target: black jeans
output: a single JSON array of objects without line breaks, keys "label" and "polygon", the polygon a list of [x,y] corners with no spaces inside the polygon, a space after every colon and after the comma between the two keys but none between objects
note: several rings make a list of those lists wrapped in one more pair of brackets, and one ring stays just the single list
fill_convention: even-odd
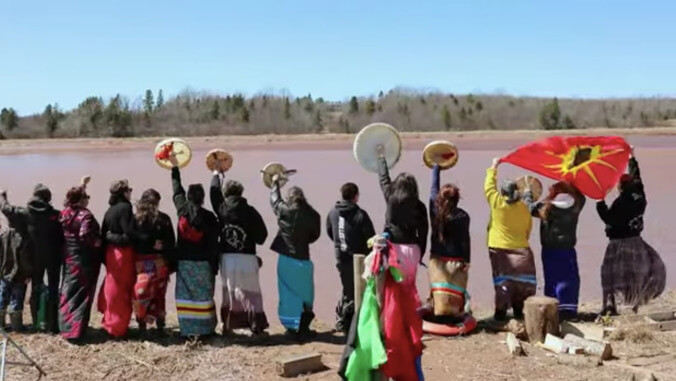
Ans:
[{"label": "black jeans", "polygon": [[[31,281],[31,291],[30,304],[33,323],[35,325],[38,320],[38,315],[40,300],[40,296],[45,285],[44,280],[45,271],[47,274],[47,292],[48,294],[46,310],[46,330],[54,333],[58,333],[58,313],[60,277],[61,267],[60,263],[45,263],[45,261],[37,261],[34,270]],[[41,327],[34,326],[34,328],[42,331]]]},{"label": "black jeans", "polygon": [[349,332],[350,326],[354,312],[354,285],[353,266],[352,257],[339,259],[336,266],[338,270],[342,286],[342,293],[340,298],[336,307],[336,329],[345,333]]}]

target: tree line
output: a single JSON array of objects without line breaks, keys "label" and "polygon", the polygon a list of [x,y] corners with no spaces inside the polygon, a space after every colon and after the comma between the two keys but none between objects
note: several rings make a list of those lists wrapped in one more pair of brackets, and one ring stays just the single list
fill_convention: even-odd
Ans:
[{"label": "tree line", "polygon": [[47,105],[41,114],[20,116],[13,107],[5,107],[0,110],[1,138],[40,138],[109,137],[233,135],[331,133],[354,133],[369,123],[379,121],[390,123],[401,131],[450,131],[544,129],[550,130],[601,127],[646,127],[670,125],[676,118],[676,99],[668,98],[604,99],[567,99],[443,93],[396,89],[366,97],[353,96],[344,102],[333,102],[307,95],[302,97],[274,94],[260,94],[248,97],[242,94],[221,95],[203,92],[185,91],[166,100],[162,90],[155,92],[149,89],[143,96],[133,101],[119,94],[108,99],[98,96],[85,98],[75,109],[63,111],[58,104]]}]

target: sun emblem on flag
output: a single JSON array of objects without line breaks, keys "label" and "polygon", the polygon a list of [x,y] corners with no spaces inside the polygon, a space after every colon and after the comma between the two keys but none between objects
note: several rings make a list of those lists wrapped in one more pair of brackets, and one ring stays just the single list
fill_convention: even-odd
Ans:
[{"label": "sun emblem on flag", "polygon": [[603,160],[603,158],[612,155],[625,151],[622,148],[604,152],[603,153],[600,145],[580,145],[572,147],[567,153],[561,154],[557,154],[551,151],[546,151],[547,154],[560,159],[560,163],[548,165],[543,164],[543,166],[550,169],[554,169],[563,176],[571,174],[574,179],[580,170],[587,174],[599,188],[602,188],[591,167],[592,163],[608,167],[616,171],[618,169],[609,163]]}]

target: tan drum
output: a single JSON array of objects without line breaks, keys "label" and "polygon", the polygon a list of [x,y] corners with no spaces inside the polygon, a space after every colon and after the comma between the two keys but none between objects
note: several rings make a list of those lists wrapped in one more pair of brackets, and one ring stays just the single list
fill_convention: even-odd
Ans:
[{"label": "tan drum", "polygon": [[437,163],[441,169],[445,170],[453,167],[457,164],[458,158],[458,151],[455,145],[448,141],[438,140],[430,143],[423,149],[423,161],[427,167],[432,168]]},{"label": "tan drum", "polygon": [[261,172],[261,176],[263,184],[267,187],[271,189],[273,183],[272,179],[275,174],[281,175],[279,182],[280,187],[284,186],[288,181],[288,175],[296,173],[296,170],[289,170],[285,168],[281,163],[272,162],[267,164]]},{"label": "tan drum", "polygon": [[174,155],[178,162],[178,167],[182,168],[186,166],[190,163],[192,156],[192,151],[188,144],[183,139],[177,138],[169,138],[159,142],[155,149],[155,155],[154,157],[157,164],[163,168],[167,169],[171,169],[172,165],[169,160],[170,155]]},{"label": "tan drum", "polygon": [[525,175],[516,179],[517,188],[522,196],[525,192],[527,181],[530,185],[530,188],[533,194],[533,201],[538,201],[542,194],[542,183],[535,177],[531,175]]},{"label": "tan drum", "polygon": [[222,149],[215,149],[208,152],[206,156],[206,164],[207,168],[211,171],[215,171],[217,170],[222,173],[226,172],[232,167],[233,161],[232,155],[226,151]]},{"label": "tan drum", "polygon": [[354,156],[361,166],[368,171],[378,173],[378,159],[377,146],[382,145],[384,149],[384,153],[387,164],[390,169],[399,161],[402,149],[402,142],[397,130],[391,125],[384,123],[373,123],[364,127],[357,135],[354,142],[353,147]]}]

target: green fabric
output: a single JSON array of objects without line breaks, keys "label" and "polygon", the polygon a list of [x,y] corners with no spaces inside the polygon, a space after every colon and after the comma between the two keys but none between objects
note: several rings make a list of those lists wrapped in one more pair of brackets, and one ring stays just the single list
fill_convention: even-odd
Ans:
[{"label": "green fabric", "polygon": [[385,348],[380,335],[380,312],[377,300],[375,278],[370,278],[367,283],[357,325],[357,345],[348,360],[345,375],[348,380],[368,381],[372,380],[371,371],[377,369],[388,360]]}]

